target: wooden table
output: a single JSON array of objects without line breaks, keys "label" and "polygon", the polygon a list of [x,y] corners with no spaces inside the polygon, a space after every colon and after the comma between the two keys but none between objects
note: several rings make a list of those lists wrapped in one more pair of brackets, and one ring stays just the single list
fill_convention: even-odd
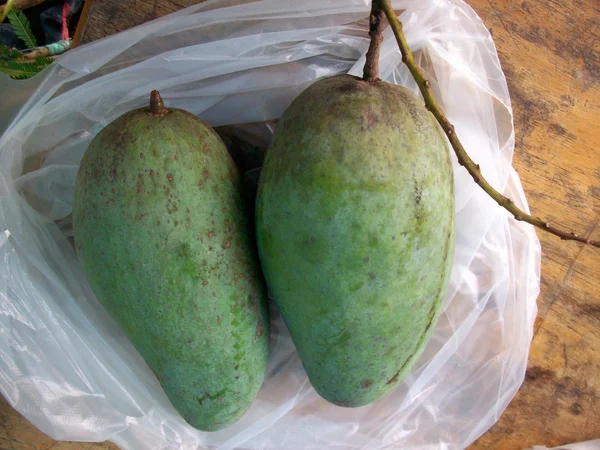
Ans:
[{"label": "wooden table", "polygon": [[[468,0],[493,34],[512,98],[515,116],[516,146],[514,164],[521,177],[532,211],[553,223],[562,224],[591,238],[600,239],[600,3],[596,0],[532,0],[519,2],[506,0]],[[526,378],[523,386],[496,425],[473,444],[472,449],[518,449],[535,445],[556,446],[600,437],[600,251],[583,245],[564,242],[552,236],[540,233],[543,250],[541,295],[538,300],[539,310]],[[87,19],[79,34],[82,43],[94,40],[192,4],[196,0],[103,0],[92,3],[88,0]],[[82,444],[56,443],[38,431],[4,403],[0,407],[0,445],[14,449],[115,449],[112,444]]]}]

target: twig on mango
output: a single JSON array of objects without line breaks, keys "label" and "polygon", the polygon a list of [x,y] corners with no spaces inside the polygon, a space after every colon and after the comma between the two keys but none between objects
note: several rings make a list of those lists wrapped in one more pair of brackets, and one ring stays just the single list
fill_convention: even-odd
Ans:
[{"label": "twig on mango", "polygon": [[600,241],[587,239],[572,232],[568,232],[554,226],[546,221],[526,213],[516,206],[512,200],[504,196],[492,187],[482,175],[479,166],[469,156],[455,133],[454,127],[449,121],[435,99],[431,91],[429,82],[425,77],[416,63],[403,32],[402,24],[397,17],[391,5],[390,0],[373,0],[373,3],[378,3],[378,8],[383,10],[392,29],[402,55],[402,60],[407,66],[418,86],[424,98],[427,109],[432,113],[441,126],[448,138],[457,156],[459,162],[469,173],[477,184],[494,200],[513,215],[516,220],[528,223],[557,236],[564,240],[573,240],[600,248]]}]

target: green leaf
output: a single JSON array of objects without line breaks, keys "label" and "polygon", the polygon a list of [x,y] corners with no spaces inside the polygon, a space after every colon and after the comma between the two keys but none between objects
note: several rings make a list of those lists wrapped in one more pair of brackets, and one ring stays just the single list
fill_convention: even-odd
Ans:
[{"label": "green leaf", "polygon": [[44,68],[34,63],[25,63],[17,61],[0,61],[0,71],[5,73],[9,75],[12,79],[24,79],[29,78],[37,74]]},{"label": "green leaf", "polygon": [[37,56],[35,59],[35,64],[43,68],[51,64],[54,60],[51,58],[47,56]]},{"label": "green leaf", "polygon": [[34,35],[31,29],[30,24],[25,14],[21,11],[11,11],[8,15],[9,22],[12,26],[16,36],[24,42],[28,49],[34,49],[36,46],[36,40]]},{"label": "green leaf", "polygon": [[17,59],[22,57],[22,56],[21,52],[16,49],[12,48],[7,47],[9,46],[4,45],[0,45],[0,59],[6,60],[11,59]]}]

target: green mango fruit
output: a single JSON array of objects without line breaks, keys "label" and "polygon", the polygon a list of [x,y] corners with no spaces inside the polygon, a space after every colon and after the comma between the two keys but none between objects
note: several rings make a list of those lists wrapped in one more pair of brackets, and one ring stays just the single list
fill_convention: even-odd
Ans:
[{"label": "green mango fruit", "polygon": [[256,230],[260,261],[267,283],[287,325],[312,385],[323,398],[339,406],[355,407],[371,403],[384,395],[401,382],[418,358],[432,333],[441,309],[451,270],[455,238],[454,184],[450,155],[444,133],[423,103],[405,88],[380,81],[370,82],[348,75],[341,75],[316,81],[295,99],[281,118],[266,156],[258,189],[256,209]]},{"label": "green mango fruit", "polygon": [[86,275],[97,298],[116,321],[155,374],[173,405],[188,423],[201,430],[214,431],[233,423],[250,407],[262,383],[267,366],[269,330],[266,294],[240,193],[239,173],[221,140],[209,125],[184,110],[164,108],[158,92],[153,91],[150,106],[130,111],[109,124],[95,137],[84,155],[76,180],[73,209],[73,224],[77,251]]}]

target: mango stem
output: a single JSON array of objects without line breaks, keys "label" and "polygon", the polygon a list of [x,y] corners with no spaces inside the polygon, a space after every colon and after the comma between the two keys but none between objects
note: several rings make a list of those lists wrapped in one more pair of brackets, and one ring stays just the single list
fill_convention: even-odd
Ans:
[{"label": "mango stem", "polygon": [[152,90],[150,97],[150,103],[149,108],[152,115],[157,117],[161,117],[168,113],[168,109],[164,105],[162,98],[157,90]]},{"label": "mango stem", "polygon": [[379,81],[379,63],[380,47],[383,40],[382,32],[383,30],[383,12],[380,7],[379,2],[373,0],[370,15],[370,24],[369,35],[371,39],[369,47],[366,55],[366,59],[363,74],[363,79],[366,81]]}]

